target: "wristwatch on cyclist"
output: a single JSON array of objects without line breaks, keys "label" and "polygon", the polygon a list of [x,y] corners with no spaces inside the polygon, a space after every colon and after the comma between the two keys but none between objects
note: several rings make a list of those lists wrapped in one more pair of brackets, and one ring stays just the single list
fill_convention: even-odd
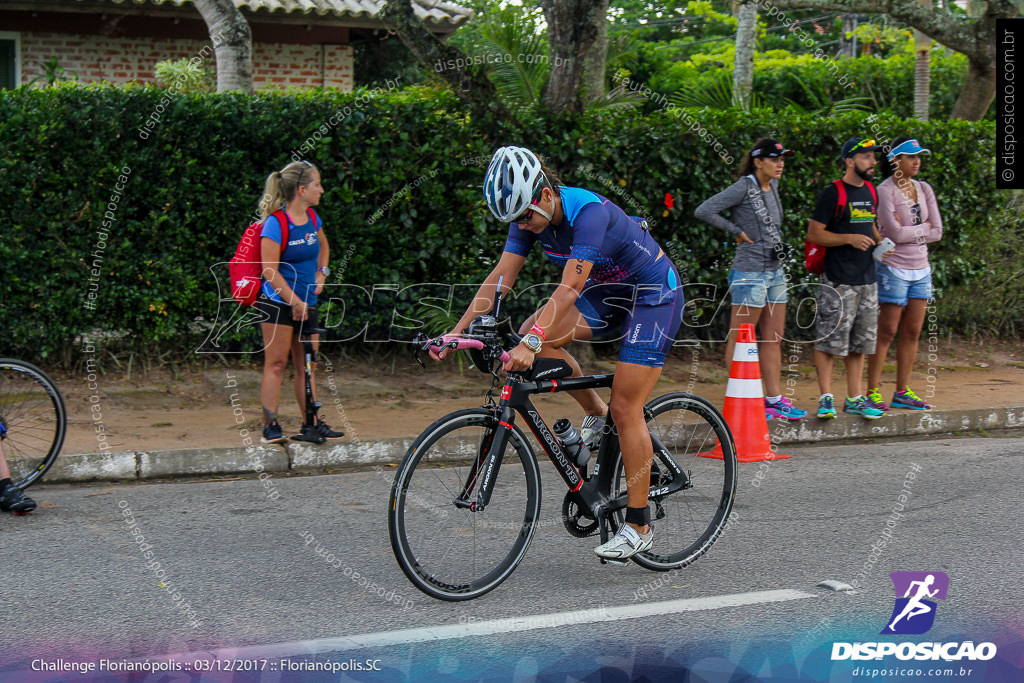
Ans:
[{"label": "wristwatch on cyclist", "polygon": [[323,274],[326,277],[328,277],[330,273],[330,268],[327,266],[322,266],[317,269],[318,272]]},{"label": "wristwatch on cyclist", "polygon": [[540,337],[536,334],[531,333],[526,335],[522,339],[522,343],[531,351],[535,354],[541,352],[542,342]]}]

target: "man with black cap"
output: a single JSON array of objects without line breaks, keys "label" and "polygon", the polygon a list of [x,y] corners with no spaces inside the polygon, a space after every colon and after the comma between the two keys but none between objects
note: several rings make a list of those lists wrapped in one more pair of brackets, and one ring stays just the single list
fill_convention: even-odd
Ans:
[{"label": "man with black cap", "polygon": [[874,354],[877,333],[878,305],[876,277],[872,249],[882,240],[875,222],[877,213],[877,195],[871,182],[876,164],[875,153],[880,148],[870,139],[852,138],[841,149],[841,161],[845,168],[845,176],[826,187],[819,195],[807,230],[807,241],[825,247],[824,269],[817,299],[817,340],[815,348],[815,361],[820,392],[818,418],[836,418],[831,380],[835,357],[845,357],[848,390],[843,411],[870,419],[882,418],[885,413],[874,408],[862,393],[862,378],[865,354]]}]

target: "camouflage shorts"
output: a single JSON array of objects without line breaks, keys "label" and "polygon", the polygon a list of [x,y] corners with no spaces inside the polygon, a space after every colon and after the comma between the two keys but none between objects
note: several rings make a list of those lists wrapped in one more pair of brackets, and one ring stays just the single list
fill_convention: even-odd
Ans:
[{"label": "camouflage shorts", "polygon": [[835,356],[845,357],[850,353],[874,354],[876,347],[877,325],[879,311],[877,284],[859,285],[844,285],[832,283],[822,276],[820,289],[817,298],[816,349]]}]

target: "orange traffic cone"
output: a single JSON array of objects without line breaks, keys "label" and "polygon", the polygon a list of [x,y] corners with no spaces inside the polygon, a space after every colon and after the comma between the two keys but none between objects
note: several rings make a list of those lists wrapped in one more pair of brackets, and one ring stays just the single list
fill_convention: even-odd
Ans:
[{"label": "orange traffic cone", "polygon": [[[733,434],[739,462],[750,462],[779,459],[786,459],[790,457],[772,451],[767,428],[767,421],[759,365],[759,357],[756,337],[753,324],[742,324],[737,338],[725,397],[723,414]],[[699,453],[700,456],[723,459],[720,442],[709,452]]]}]

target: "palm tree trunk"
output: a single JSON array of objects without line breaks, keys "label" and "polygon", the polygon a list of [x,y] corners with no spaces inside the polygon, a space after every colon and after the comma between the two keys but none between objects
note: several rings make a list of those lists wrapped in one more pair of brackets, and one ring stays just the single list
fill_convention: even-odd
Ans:
[{"label": "palm tree trunk", "polygon": [[[928,121],[929,117],[930,83],[930,52],[932,41],[928,36],[915,29],[914,34],[916,58],[915,62],[914,91],[914,117],[921,121]],[[919,0],[922,7],[932,9],[932,0]]]},{"label": "palm tree trunk", "polygon": [[217,92],[238,91],[253,93],[252,39],[250,27],[244,17],[231,0],[193,0],[194,5],[205,21],[215,50],[217,70]]},{"label": "palm tree trunk", "polygon": [[745,110],[749,110],[753,81],[753,73],[757,20],[757,4],[749,0],[744,0],[739,3],[737,14],[738,23],[737,27],[733,79],[733,103]]},{"label": "palm tree trunk", "polygon": [[603,20],[598,23],[598,33],[593,45],[590,50],[585,65],[584,83],[586,102],[592,102],[605,96],[607,91],[606,84],[606,70],[608,47],[608,20]]},{"label": "palm tree trunk", "polygon": [[930,49],[916,51],[915,69],[914,104],[914,117],[921,121],[929,121],[930,81]]},{"label": "palm tree trunk", "polygon": [[585,65],[589,54],[598,36],[599,26],[607,21],[608,0],[540,0],[548,28],[551,71],[547,89],[544,96],[544,104],[553,113],[575,114],[583,109],[583,101],[581,95]]}]

